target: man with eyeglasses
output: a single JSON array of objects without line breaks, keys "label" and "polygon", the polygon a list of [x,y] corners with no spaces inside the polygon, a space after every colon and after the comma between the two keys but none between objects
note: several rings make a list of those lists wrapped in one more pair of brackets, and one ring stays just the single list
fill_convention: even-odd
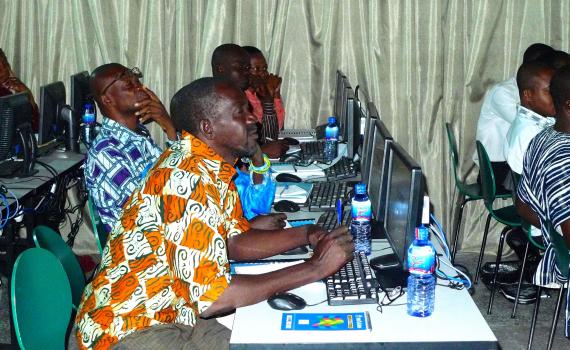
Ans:
[{"label": "man with eyeglasses", "polygon": [[149,89],[141,83],[142,73],[137,67],[130,69],[118,63],[111,63],[100,66],[93,71],[90,78],[90,90],[103,116],[101,129],[88,152],[85,170],[86,187],[108,233],[120,217],[123,205],[134,190],[140,183],[150,168],[158,159],[163,150],[152,139],[148,130],[143,124],[149,121],[154,121],[163,129],[170,141],[175,141],[177,137],[176,130],[165,108],[157,96]]}]

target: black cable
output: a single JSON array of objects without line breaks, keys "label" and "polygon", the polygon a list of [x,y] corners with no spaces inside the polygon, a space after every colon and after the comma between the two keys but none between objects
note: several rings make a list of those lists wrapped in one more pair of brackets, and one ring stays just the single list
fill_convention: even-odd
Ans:
[{"label": "black cable", "polygon": [[50,165],[41,161],[37,160],[36,159],[36,164],[38,164],[42,166],[48,170],[53,176],[53,178],[57,178],[57,177],[59,174],[55,168],[54,168]]}]

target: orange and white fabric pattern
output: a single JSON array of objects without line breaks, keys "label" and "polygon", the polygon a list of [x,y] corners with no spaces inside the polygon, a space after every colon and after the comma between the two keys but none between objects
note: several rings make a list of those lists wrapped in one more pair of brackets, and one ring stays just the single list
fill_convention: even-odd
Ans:
[{"label": "orange and white fabric pattern", "polygon": [[227,288],[231,279],[227,252],[226,239],[249,230],[249,225],[243,214],[237,191],[232,181],[235,171],[232,164],[226,162],[202,141],[187,133],[183,133],[181,140],[174,143],[164,152],[139,187],[126,202],[121,218],[112,231],[103,253],[101,265],[92,282],[86,287],[76,319],[78,343],[81,349],[106,349],[128,334],[157,324],[172,323],[194,325],[200,313],[209,307]]}]

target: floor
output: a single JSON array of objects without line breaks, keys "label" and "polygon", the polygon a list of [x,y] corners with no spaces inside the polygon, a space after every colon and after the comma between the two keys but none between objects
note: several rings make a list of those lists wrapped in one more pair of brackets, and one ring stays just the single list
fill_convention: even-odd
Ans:
[{"label": "floor", "polygon": [[[510,319],[510,314],[513,304],[499,294],[495,300],[492,316],[486,314],[489,292],[485,286],[480,283],[475,288],[473,299],[498,339],[503,350],[518,349],[526,349],[530,325],[534,304],[528,305],[520,305],[515,319]],[[533,346],[536,349],[544,349],[546,345],[554,308],[556,292],[552,292],[552,298],[542,298]],[[9,341],[9,314],[7,309],[8,303],[8,296],[6,288],[6,278],[2,276],[2,285],[0,289],[0,343],[5,343]],[[563,324],[563,317],[560,317],[553,349],[570,349],[570,341],[564,337]],[[478,254],[470,253],[458,253],[457,262],[465,265],[470,271],[474,271]]]}]

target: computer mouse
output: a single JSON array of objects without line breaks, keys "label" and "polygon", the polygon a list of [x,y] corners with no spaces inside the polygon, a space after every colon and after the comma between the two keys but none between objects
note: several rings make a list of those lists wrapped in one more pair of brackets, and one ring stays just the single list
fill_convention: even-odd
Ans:
[{"label": "computer mouse", "polygon": [[298,204],[288,200],[282,200],[275,203],[274,206],[275,211],[282,212],[296,212],[300,210],[300,208]]},{"label": "computer mouse", "polygon": [[293,174],[287,173],[281,173],[277,175],[275,179],[278,182],[296,182],[294,183],[302,182],[302,179],[299,177]]},{"label": "computer mouse", "polygon": [[302,246],[295,248],[285,252],[281,253],[281,255],[300,255],[307,254],[309,251],[307,247],[305,246]]},{"label": "computer mouse", "polygon": [[301,310],[307,305],[304,299],[294,294],[290,293],[277,293],[269,298],[267,301],[268,303],[273,309],[286,311],[295,310]]},{"label": "computer mouse", "polygon": [[279,160],[280,162],[293,163],[297,162],[301,160],[301,156],[300,152],[296,152],[298,153],[291,153],[283,155]]},{"label": "computer mouse", "polygon": [[284,137],[286,138],[281,139],[285,141],[290,145],[298,145],[300,144],[299,140],[298,140],[290,137]]}]

